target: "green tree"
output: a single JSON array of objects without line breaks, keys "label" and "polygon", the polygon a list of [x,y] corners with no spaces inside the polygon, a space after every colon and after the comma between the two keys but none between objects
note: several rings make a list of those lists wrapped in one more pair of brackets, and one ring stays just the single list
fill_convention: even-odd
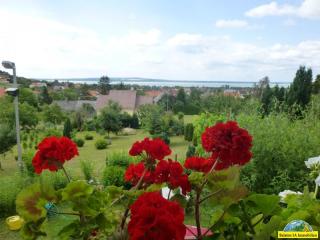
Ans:
[{"label": "green tree", "polygon": [[100,76],[99,83],[99,90],[100,94],[106,95],[111,88],[110,81],[109,77],[106,75],[101,77]]},{"label": "green tree", "polygon": [[[38,114],[37,109],[36,109],[25,102],[25,103],[21,104],[20,102],[19,107],[19,116],[20,124],[22,128],[29,127],[33,127],[37,125],[38,123]],[[1,99],[0,100],[0,123],[4,123],[9,125],[13,127],[15,123],[15,120],[14,105],[11,97],[5,97]]]},{"label": "green tree", "polygon": [[268,83],[265,88],[262,91],[261,101],[262,107],[262,113],[263,115],[267,115],[269,114],[271,110],[272,104],[273,93],[271,88],[270,87]]},{"label": "green tree", "polygon": [[159,124],[161,130],[161,116],[162,118],[164,112],[162,108],[160,106],[151,104],[147,104],[145,105],[140,106],[137,112],[138,117],[142,127],[143,128],[150,132],[158,132],[159,128]]},{"label": "green tree", "polygon": [[192,123],[188,123],[185,128],[185,131],[184,136],[185,140],[191,142],[193,140],[194,128],[193,124]]},{"label": "green tree", "polygon": [[78,131],[82,131],[84,126],[85,121],[85,117],[83,113],[84,112],[78,111],[76,111],[73,116],[73,125]]},{"label": "green tree", "polygon": [[140,128],[139,127],[139,121],[138,117],[136,113],[134,113],[131,119],[130,127],[136,129]]},{"label": "green tree", "polygon": [[98,117],[98,122],[101,128],[102,128],[107,131],[108,135],[112,132],[116,134],[122,129],[121,118],[120,119],[121,112],[121,108],[118,104],[113,102],[109,102],[107,106],[103,109]]},{"label": "green tree", "polygon": [[63,135],[63,136],[67,137],[71,139],[72,128],[70,119],[68,117],[64,124]]},{"label": "green tree", "polygon": [[314,95],[315,94],[319,94],[320,92],[320,74],[318,75],[317,76],[314,82],[313,83],[312,87]]},{"label": "green tree", "polygon": [[52,104],[44,107],[43,112],[43,119],[46,123],[47,122],[55,124],[60,124],[65,118],[65,116],[61,108],[56,104]]},{"label": "green tree", "polygon": [[19,104],[19,113],[20,125],[24,128],[26,127],[30,128],[31,127],[35,127],[38,123],[39,119],[38,118],[38,114],[37,109],[36,109],[28,104],[26,103],[22,103],[24,104]]},{"label": "green tree", "polygon": [[177,101],[179,101],[183,103],[184,104],[186,104],[186,97],[187,99],[185,92],[183,88],[181,88],[178,90],[177,97]]},{"label": "green tree", "polygon": [[28,88],[20,88],[19,91],[19,102],[22,103],[27,103],[31,106],[35,107],[36,109],[38,106],[38,100],[35,94]]},{"label": "green tree", "polygon": [[311,68],[307,69],[306,68],[305,66],[299,66],[301,67],[297,70],[296,75],[293,82],[290,86],[288,93],[287,99],[287,103],[289,106],[293,106],[295,104],[299,105],[303,108],[310,102],[312,89],[312,72]]},{"label": "green tree", "polygon": [[47,87],[42,87],[40,91],[39,100],[40,104],[51,104],[52,102],[52,97],[49,95]]}]

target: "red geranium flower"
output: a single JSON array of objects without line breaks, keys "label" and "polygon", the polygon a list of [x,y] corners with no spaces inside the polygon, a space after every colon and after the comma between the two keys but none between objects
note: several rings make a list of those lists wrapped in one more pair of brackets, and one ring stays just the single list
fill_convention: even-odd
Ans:
[{"label": "red geranium flower", "polygon": [[213,160],[209,158],[209,159],[201,157],[190,157],[188,158],[187,158],[184,164],[185,168],[197,171],[206,173],[210,171],[214,163],[214,161]]},{"label": "red geranium flower", "polygon": [[[145,169],[145,167],[144,163],[141,162],[137,164],[130,164],[125,173],[125,175],[124,177],[126,182],[130,182],[132,185],[136,185],[139,181]],[[153,176],[150,171],[147,171],[144,176],[143,181],[149,183],[153,183]]]},{"label": "red geranium flower", "polygon": [[147,156],[146,160],[150,160],[153,162],[156,160],[160,160],[164,159],[164,157],[169,155],[171,154],[171,150],[167,144],[162,140],[160,138],[154,139],[145,138],[144,140],[135,142],[132,146],[129,152],[130,155],[133,156],[141,155],[144,151],[145,152]]},{"label": "red geranium flower", "polygon": [[74,156],[78,155],[78,150],[76,144],[68,138],[64,137],[59,138],[54,136],[50,137],[44,139],[38,146],[38,150],[33,159],[32,163],[36,173],[40,174],[43,170],[47,169],[51,171],[56,171],[61,168],[65,161],[72,159]]},{"label": "red geranium flower", "polygon": [[218,123],[214,126],[208,127],[202,135],[202,144],[204,149],[208,152],[212,152],[212,159],[218,159],[219,161],[216,167],[217,170],[227,168],[232,165],[238,164],[243,165],[247,163],[251,159],[252,155],[250,151],[252,144],[252,137],[246,129],[240,128],[236,122],[232,121],[229,121],[225,123]]},{"label": "red geranium flower", "polygon": [[131,217],[130,221],[128,225],[128,231],[130,236],[130,240],[149,240],[153,239],[160,240],[183,240],[185,236],[186,231],[186,227],[183,223],[184,219],[184,214],[183,210],[178,203],[169,201],[165,199],[157,192],[149,192],[141,195],[133,204],[130,208],[131,210]]},{"label": "red geranium flower", "polygon": [[157,164],[154,174],[155,181],[156,183],[160,183],[167,182],[169,187],[169,188],[174,189],[181,186],[182,192],[185,196],[186,193],[191,191],[191,186],[188,180],[188,179],[187,175],[183,173],[183,168],[179,162],[173,161],[170,158],[168,161],[162,160]]}]

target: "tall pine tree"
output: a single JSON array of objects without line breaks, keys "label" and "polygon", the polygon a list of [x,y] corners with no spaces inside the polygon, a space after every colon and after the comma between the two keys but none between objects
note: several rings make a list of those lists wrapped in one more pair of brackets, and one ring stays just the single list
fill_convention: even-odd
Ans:
[{"label": "tall pine tree", "polygon": [[287,103],[289,106],[293,106],[295,104],[299,105],[303,108],[309,103],[311,99],[312,87],[312,72],[311,68],[306,69],[306,67],[304,66],[299,66],[301,67],[297,70],[296,75],[293,82],[290,86],[288,93],[287,99]]},{"label": "tall pine tree", "polygon": [[69,118],[68,117],[65,123],[64,122],[63,136],[67,137],[71,139],[72,128],[71,123]]}]

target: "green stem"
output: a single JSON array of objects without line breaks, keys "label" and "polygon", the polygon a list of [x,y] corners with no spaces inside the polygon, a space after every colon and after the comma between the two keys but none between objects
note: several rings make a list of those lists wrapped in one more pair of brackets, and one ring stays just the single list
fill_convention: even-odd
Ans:
[{"label": "green stem", "polygon": [[317,199],[318,191],[319,191],[319,187],[317,183],[316,184],[314,196],[315,199]]},{"label": "green stem", "polygon": [[201,228],[200,211],[200,198],[201,192],[202,190],[200,189],[196,191],[195,206],[195,218],[197,230],[197,239],[201,240],[202,239]]},{"label": "green stem", "polygon": [[255,233],[254,227],[253,226],[251,222],[251,220],[247,212],[243,201],[240,201],[240,207],[243,212],[245,220],[249,228],[250,233],[254,235]]},{"label": "green stem", "polygon": [[71,182],[71,179],[66,170],[63,166],[64,165],[61,165],[61,169],[62,169],[69,183]]}]

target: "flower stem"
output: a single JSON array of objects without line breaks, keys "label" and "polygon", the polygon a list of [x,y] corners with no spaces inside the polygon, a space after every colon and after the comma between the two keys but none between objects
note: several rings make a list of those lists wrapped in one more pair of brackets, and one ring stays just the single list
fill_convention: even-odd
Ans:
[{"label": "flower stem", "polygon": [[195,205],[195,218],[197,230],[197,239],[200,240],[202,239],[201,229],[200,212],[200,197],[202,189],[198,189],[196,192]]},{"label": "flower stem", "polygon": [[315,191],[314,196],[315,199],[317,199],[317,197],[319,189],[319,185],[316,183]]},{"label": "flower stem", "polygon": [[71,182],[71,179],[66,170],[63,166],[64,165],[61,165],[61,169],[62,169],[69,183]]}]

